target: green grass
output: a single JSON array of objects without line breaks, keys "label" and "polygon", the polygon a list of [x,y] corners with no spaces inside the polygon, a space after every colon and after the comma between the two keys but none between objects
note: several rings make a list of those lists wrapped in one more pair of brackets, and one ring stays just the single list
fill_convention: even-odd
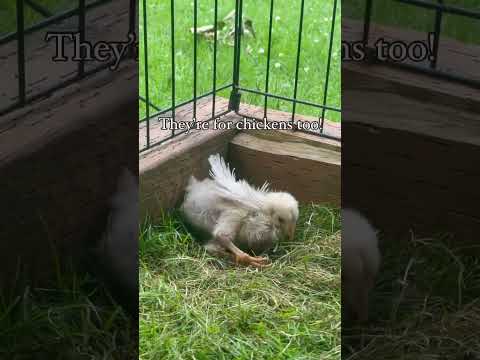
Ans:
[{"label": "green grass", "polygon": [[[371,314],[372,323],[367,326],[347,329],[343,327],[342,346],[345,353],[343,358],[351,360],[376,359],[390,360],[399,359],[406,360],[429,359],[478,359],[480,355],[480,305],[478,296],[480,289],[480,272],[479,247],[462,248],[452,237],[441,236],[430,238],[415,238],[409,239],[382,239],[384,258],[376,288],[372,295]],[[472,357],[465,356],[470,353]]]},{"label": "green grass", "polygon": [[28,360],[33,359],[39,360],[68,359],[115,359],[122,360],[132,358],[137,355],[137,343],[134,339],[136,331],[120,307],[116,305],[104,289],[87,275],[79,275],[69,271],[64,273],[58,281],[49,288],[24,288],[20,295],[0,295],[0,359]]},{"label": "green grass", "polygon": [[227,261],[209,257],[203,249],[188,233],[176,214],[166,216],[157,224],[144,225],[140,243],[140,359],[296,359],[340,359],[340,260],[339,211],[318,205],[302,207],[295,242],[281,244],[271,256],[273,263],[271,267],[261,270],[235,266]]},{"label": "green grass", "polygon": [[[404,4],[394,0],[375,0],[373,3],[372,22],[424,32],[429,32],[434,31],[435,11]],[[445,14],[443,17],[442,35],[468,43],[475,44],[480,44],[480,37],[478,36],[479,20],[470,19],[456,15],[451,15]],[[365,0],[345,0],[343,3],[343,11],[345,17],[359,20],[363,19],[365,8]],[[447,5],[457,6],[472,10],[478,11],[480,7],[480,0],[446,0],[443,2]],[[435,3],[437,1],[431,0]]]},{"label": "green grass", "polygon": [[[299,70],[298,98],[321,104],[323,100],[329,36],[333,6],[333,1],[306,0],[301,59]],[[162,109],[171,106],[171,57],[170,0],[147,0],[149,86],[151,101]],[[282,96],[293,97],[300,7],[300,1],[278,0],[275,3],[271,63],[270,92]],[[269,13],[270,1],[244,1],[244,15],[252,19],[257,38],[243,37],[240,70],[240,86],[264,91],[267,57]],[[175,1],[176,103],[193,98],[193,36],[189,29],[193,26],[193,2],[189,0]],[[337,11],[335,33],[327,105],[340,107],[341,101],[340,59],[341,55],[340,38],[341,11],[339,6]],[[198,95],[212,90],[213,62],[213,43],[202,38],[198,39]],[[219,42],[217,58],[217,88],[232,82],[233,47]],[[214,0],[198,2],[198,27],[213,24],[214,12]],[[145,84],[143,36],[143,9],[140,5],[140,94],[145,97]],[[225,17],[234,7],[234,1],[219,0],[219,19]],[[264,97],[245,93],[241,96],[243,102],[263,106]],[[292,103],[272,99],[268,101],[270,108],[291,111]],[[315,116],[319,116],[319,109],[302,105],[297,108],[298,113]],[[332,120],[340,121],[340,113],[328,111],[325,116]],[[140,118],[145,117],[145,106],[140,102]],[[228,97],[228,90],[218,95]]]}]

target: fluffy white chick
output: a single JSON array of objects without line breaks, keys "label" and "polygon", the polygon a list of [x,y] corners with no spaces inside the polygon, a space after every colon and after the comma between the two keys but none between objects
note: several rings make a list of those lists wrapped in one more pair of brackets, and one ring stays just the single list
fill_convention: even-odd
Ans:
[{"label": "fluffy white chick", "polygon": [[280,239],[285,238],[293,239],[299,213],[297,200],[290,193],[269,191],[267,182],[260,188],[253,187],[244,180],[236,180],[234,170],[231,170],[220,155],[216,154],[209,157],[211,179],[207,178],[201,181],[192,176],[187,187],[184,201],[181,209],[187,221],[194,227],[209,234],[205,247],[208,252],[215,255],[231,255],[236,263],[261,267],[267,264],[267,258],[246,254],[250,252],[256,254],[260,254],[272,248]]},{"label": "fluffy white chick", "polygon": [[102,237],[96,247],[94,253],[96,260],[97,271],[101,276],[118,302],[134,317],[138,316],[138,220],[138,186],[135,176],[124,168],[118,179],[117,190],[110,202],[110,211],[107,224]]},{"label": "fluffy white chick", "polygon": [[343,208],[342,213],[342,303],[346,305],[347,316],[351,317],[351,320],[362,322],[368,320],[368,301],[369,293],[373,288],[380,264],[381,258],[380,252],[378,246],[377,232],[364,216],[355,210],[347,208]]}]

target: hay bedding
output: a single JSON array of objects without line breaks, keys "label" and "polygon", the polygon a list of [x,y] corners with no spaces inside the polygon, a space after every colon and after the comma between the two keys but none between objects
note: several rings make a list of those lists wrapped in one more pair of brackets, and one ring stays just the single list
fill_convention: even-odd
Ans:
[{"label": "hay bedding", "polygon": [[342,359],[400,359],[404,360],[451,359],[475,360],[480,359],[480,269],[480,247],[462,248],[455,244],[455,239],[447,236],[438,236],[434,238],[417,238],[412,233],[410,238],[403,241],[388,241],[396,245],[386,247],[384,238],[381,244],[384,258],[375,290],[371,297],[370,316],[370,323],[362,327],[352,327],[347,324],[342,325]]}]

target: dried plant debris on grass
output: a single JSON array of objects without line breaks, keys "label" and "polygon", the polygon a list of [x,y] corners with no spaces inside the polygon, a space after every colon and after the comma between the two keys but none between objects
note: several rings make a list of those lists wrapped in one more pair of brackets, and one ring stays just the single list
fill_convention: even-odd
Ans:
[{"label": "dried plant debris on grass", "polygon": [[311,204],[302,208],[295,239],[293,243],[283,243],[271,254],[272,266],[261,270],[236,266],[227,261],[209,256],[187,231],[177,214],[165,215],[157,225],[147,224],[143,228],[140,244],[140,359],[340,359],[340,239],[339,210]]},{"label": "dried plant debris on grass", "polygon": [[431,238],[417,238],[412,233],[409,239],[401,240],[383,239],[382,245],[388,242],[390,246],[384,246],[384,259],[375,291],[372,295],[370,311],[371,321],[368,326],[342,329],[342,341],[345,358],[352,359],[400,359],[404,360],[435,359],[475,360],[480,358],[480,248],[460,246],[453,237],[444,235]]}]

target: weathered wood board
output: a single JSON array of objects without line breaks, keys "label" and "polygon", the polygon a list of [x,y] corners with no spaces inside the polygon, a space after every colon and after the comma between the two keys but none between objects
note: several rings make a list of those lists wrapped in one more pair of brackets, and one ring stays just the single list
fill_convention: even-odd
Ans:
[{"label": "weathered wood board", "polygon": [[[454,232],[459,241],[477,242],[480,229],[480,216],[476,205],[480,199],[480,167],[480,89],[380,64],[368,64],[345,62],[342,68],[342,102],[343,106],[342,141],[342,204],[360,209],[383,231],[396,234],[412,230],[427,235],[439,232]],[[394,38],[417,38],[421,35],[374,25],[372,31],[379,36],[390,36]],[[457,70],[466,74],[473,69],[468,64],[460,65],[473,59],[471,52],[479,47],[466,46],[467,51],[458,55],[462,60],[452,56],[444,60],[459,61]],[[345,38],[351,40],[361,38],[361,24],[344,20]],[[445,51],[455,51],[460,44],[445,40]]]},{"label": "weathered wood board", "polygon": [[341,198],[341,159],[340,146],[332,150],[330,140],[327,146],[317,136],[285,131],[258,130],[244,132],[236,136],[231,142],[228,154],[229,161],[238,171],[239,176],[247,179],[255,185],[260,186],[266,181],[270,183],[272,188],[278,191],[287,191],[293,194],[300,203],[319,203],[340,206]]}]

